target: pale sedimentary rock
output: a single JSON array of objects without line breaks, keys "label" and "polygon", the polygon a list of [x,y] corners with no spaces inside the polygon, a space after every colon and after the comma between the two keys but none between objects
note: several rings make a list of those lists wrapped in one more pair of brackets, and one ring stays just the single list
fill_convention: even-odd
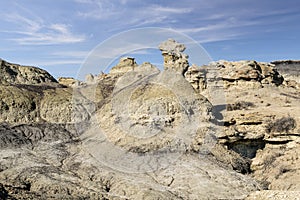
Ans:
[{"label": "pale sedimentary rock", "polygon": [[172,39],[170,39],[166,41],[161,43],[159,46],[159,48],[162,52],[162,56],[164,57],[164,69],[167,70],[171,69],[183,75],[189,66],[188,59],[188,55],[184,54],[183,52],[185,49],[186,48],[184,44],[181,44]]},{"label": "pale sedimentary rock", "polygon": [[0,83],[5,84],[34,84],[53,83],[57,83],[56,79],[46,71],[36,67],[28,66],[24,66],[7,62],[3,60],[0,60]]}]

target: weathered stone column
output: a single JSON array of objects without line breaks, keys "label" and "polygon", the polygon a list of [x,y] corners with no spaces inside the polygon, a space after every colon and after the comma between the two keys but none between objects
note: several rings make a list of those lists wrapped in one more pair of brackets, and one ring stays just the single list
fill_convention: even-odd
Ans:
[{"label": "weathered stone column", "polygon": [[164,69],[167,70],[171,69],[176,71],[184,75],[184,74],[189,66],[188,59],[188,55],[184,54],[183,52],[186,48],[184,44],[181,44],[177,42],[173,39],[169,39],[166,41],[162,42],[159,46],[159,48],[162,52],[162,54],[164,58]]}]

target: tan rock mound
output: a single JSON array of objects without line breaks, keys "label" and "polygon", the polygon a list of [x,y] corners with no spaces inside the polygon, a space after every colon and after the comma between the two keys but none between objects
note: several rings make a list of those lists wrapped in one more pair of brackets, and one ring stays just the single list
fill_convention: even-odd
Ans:
[{"label": "tan rock mound", "polygon": [[73,78],[69,77],[59,77],[58,80],[59,84],[70,87],[75,87],[80,85],[81,83],[81,82]]},{"label": "tan rock mound", "polygon": [[39,109],[38,100],[39,98],[36,93],[26,89],[27,88],[22,88],[14,86],[8,86],[0,85],[0,122],[17,123],[27,123],[40,121],[39,114]]},{"label": "tan rock mound", "polygon": [[27,66],[23,66],[15,64],[9,63],[3,60],[0,60],[0,83],[5,84],[30,84],[53,83],[57,83],[57,82],[53,76],[52,76],[46,71],[36,67]]},{"label": "tan rock mound", "polygon": [[137,63],[136,63],[134,58],[128,57],[125,57],[121,58],[119,63],[116,66],[112,67],[112,69],[110,71],[111,74],[120,73],[120,74],[125,73],[129,71],[135,70],[134,69],[136,66],[137,68]]},{"label": "tan rock mound", "polygon": [[[71,88],[54,88],[56,89],[51,89],[43,91],[43,98],[41,99],[40,114],[41,118],[47,122],[56,123],[72,123],[86,121],[89,119],[91,113],[94,109],[94,105],[89,101],[81,96],[81,94]],[[75,92],[79,93],[76,95],[73,93]],[[77,98],[73,98],[74,95]]]}]

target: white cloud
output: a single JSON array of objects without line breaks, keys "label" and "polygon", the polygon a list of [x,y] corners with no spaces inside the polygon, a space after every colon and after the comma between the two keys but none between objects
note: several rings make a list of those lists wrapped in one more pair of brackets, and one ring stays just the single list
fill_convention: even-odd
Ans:
[{"label": "white cloud", "polygon": [[83,63],[83,60],[57,60],[55,61],[33,61],[36,63],[40,66],[50,66],[65,65],[79,65]]},{"label": "white cloud", "polygon": [[49,66],[55,66],[66,65],[70,65],[71,68],[73,66],[71,65],[77,66],[82,64],[83,62],[83,60],[79,59],[62,59],[50,60],[42,59],[44,60],[38,59],[33,59],[35,60],[27,59],[16,59],[12,62],[17,63],[19,63],[23,65],[30,66],[42,67]]},{"label": "white cloud", "polygon": [[78,14],[80,17],[93,19],[107,19],[111,16],[115,14],[118,14],[118,10],[115,5],[119,5],[119,2],[116,3],[118,4],[115,4],[108,0],[76,0],[74,1],[81,4],[85,4],[89,7],[88,8],[86,11],[82,11],[78,12]]},{"label": "white cloud", "polygon": [[75,2],[80,3],[93,3],[95,1],[91,0],[75,0]]},{"label": "white cloud", "polygon": [[252,26],[261,24],[261,22],[257,21],[238,21],[234,18],[230,18],[229,20],[225,21],[219,22],[216,24],[211,24],[201,27],[188,28],[184,28],[176,29],[177,31],[185,33],[197,33],[213,31],[222,31],[219,33],[223,33],[225,31],[227,31],[234,28],[239,28],[248,26]]},{"label": "white cloud", "polygon": [[173,19],[175,18],[174,15],[187,14],[193,11],[193,7],[189,6],[181,7],[164,6],[147,2],[142,2],[134,3],[133,1],[125,0],[120,1],[106,0],[75,0],[75,2],[86,5],[78,12],[78,16],[89,19],[104,20],[108,20],[115,24],[126,26],[134,26],[134,27],[154,24]]},{"label": "white cloud", "polygon": [[150,10],[156,14],[168,14],[166,13],[175,14],[184,14],[189,13],[194,9],[190,8],[182,8],[168,7],[156,5],[154,6],[152,6],[148,9]]},{"label": "white cloud", "polygon": [[[14,24],[17,24],[19,27],[20,28],[21,26],[23,31],[15,31],[19,33],[26,32],[35,32],[41,29],[42,27],[41,28],[42,23],[43,23],[41,19],[37,18],[35,18],[35,20],[30,19],[20,15],[16,13],[13,13],[9,14],[5,14],[4,17],[5,20]],[[24,30],[25,28],[25,32]]]},{"label": "white cloud", "polygon": [[50,53],[50,55],[52,55],[56,57],[61,57],[59,58],[64,57],[75,58],[79,58],[83,59],[91,52],[89,51],[58,51],[56,52]]},{"label": "white cloud", "polygon": [[4,19],[17,25],[14,31],[7,31],[11,33],[15,33],[15,38],[11,38],[12,41],[16,41],[18,44],[25,45],[48,45],[53,44],[74,43],[81,42],[85,40],[85,36],[83,35],[75,34],[70,31],[70,26],[63,24],[47,23],[40,18],[35,17],[35,18],[26,17],[16,13],[4,15]]}]

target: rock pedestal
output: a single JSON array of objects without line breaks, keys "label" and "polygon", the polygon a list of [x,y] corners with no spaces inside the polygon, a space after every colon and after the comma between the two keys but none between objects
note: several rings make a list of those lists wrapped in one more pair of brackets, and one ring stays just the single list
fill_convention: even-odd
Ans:
[{"label": "rock pedestal", "polygon": [[186,71],[189,66],[188,59],[188,55],[184,54],[183,51],[185,50],[186,46],[177,42],[173,39],[168,39],[167,41],[163,42],[159,45],[159,49],[162,51],[162,55],[164,58],[164,69],[167,70],[171,69],[180,73],[183,75]]}]

